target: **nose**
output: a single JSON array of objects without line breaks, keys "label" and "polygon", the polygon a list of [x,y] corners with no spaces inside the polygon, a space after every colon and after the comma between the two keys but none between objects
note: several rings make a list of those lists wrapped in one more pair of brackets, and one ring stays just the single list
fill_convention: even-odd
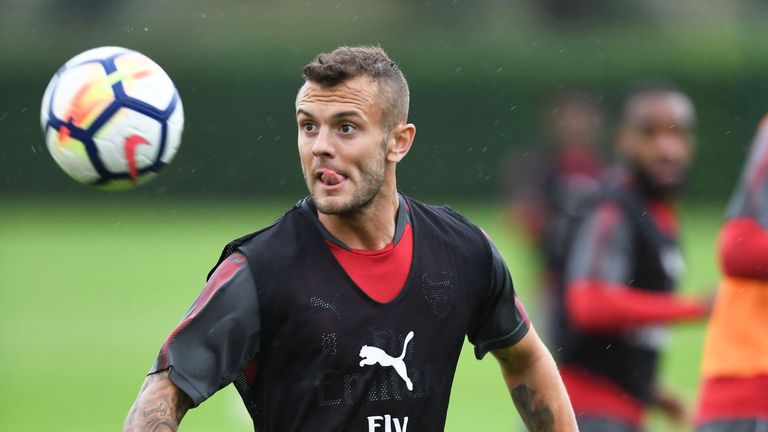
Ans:
[{"label": "nose", "polygon": [[672,132],[660,133],[657,140],[657,147],[664,157],[671,160],[676,160],[684,158],[687,146],[686,138],[677,133]]},{"label": "nose", "polygon": [[331,158],[335,157],[335,147],[333,141],[333,137],[328,128],[321,128],[312,145],[312,152],[315,157],[324,158]]}]

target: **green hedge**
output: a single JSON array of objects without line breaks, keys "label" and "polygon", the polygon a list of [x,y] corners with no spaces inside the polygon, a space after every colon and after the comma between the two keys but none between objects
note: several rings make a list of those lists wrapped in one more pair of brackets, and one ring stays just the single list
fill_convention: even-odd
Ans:
[{"label": "green hedge", "polygon": [[[482,34],[424,33],[389,37],[390,42],[383,44],[404,68],[412,89],[411,119],[418,127],[415,146],[399,169],[399,185],[404,191],[420,196],[494,197],[498,192],[497,179],[501,159],[510,152],[534,148],[541,141],[539,118],[544,98],[571,84],[588,87],[603,96],[610,115],[615,112],[626,85],[638,79],[671,78],[691,93],[699,113],[699,157],[689,194],[701,198],[723,199],[733,185],[755,125],[765,110],[768,90],[766,86],[765,31],[747,28],[736,34],[709,34],[706,29],[679,31],[669,38],[637,28],[585,33],[531,33],[519,38],[497,30]],[[293,102],[299,82],[298,71],[318,50],[336,45],[324,40],[293,50],[278,45],[234,45],[217,51],[213,43],[204,48],[179,50],[128,35],[118,43],[144,51],[164,66],[175,80],[183,99],[187,118],[182,147],[174,162],[161,177],[135,193],[139,196],[203,196],[218,197],[296,195],[305,192],[296,156]],[[0,155],[0,195],[89,195],[85,190],[64,176],[47,154],[39,128],[39,98],[53,71],[72,54],[87,47],[80,40],[48,56],[44,47],[30,47],[25,57],[18,47],[15,55],[0,57],[0,132],[3,139]],[[346,40],[351,44],[371,40]]]}]

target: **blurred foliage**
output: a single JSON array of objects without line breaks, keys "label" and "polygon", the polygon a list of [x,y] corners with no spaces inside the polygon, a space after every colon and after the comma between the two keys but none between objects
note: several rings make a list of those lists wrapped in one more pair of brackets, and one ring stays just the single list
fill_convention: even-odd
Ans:
[{"label": "blurred foliage", "polygon": [[[224,3],[200,0],[180,1],[5,0],[0,7],[0,195],[88,194],[86,190],[66,178],[49,158],[39,129],[38,112],[42,91],[57,68],[76,53],[95,46],[120,45],[143,51],[164,67],[176,82],[184,102],[187,120],[182,147],[175,161],[161,177],[138,192],[139,196],[270,196],[305,192],[296,157],[293,105],[301,67],[319,52],[344,44],[380,44],[400,63],[413,89],[411,119],[418,127],[416,146],[400,168],[400,188],[417,196],[493,197],[497,192],[497,175],[502,157],[514,150],[535,150],[543,142],[540,119],[546,98],[568,86],[586,87],[601,95],[610,114],[616,112],[624,89],[635,80],[663,78],[675,81],[691,94],[699,113],[699,159],[690,190],[695,197],[722,200],[732,187],[756,122],[765,111],[768,31],[764,24],[768,6],[754,0],[614,2],[596,0],[440,1],[233,1]],[[611,129],[605,132],[606,148],[610,141]]]}]

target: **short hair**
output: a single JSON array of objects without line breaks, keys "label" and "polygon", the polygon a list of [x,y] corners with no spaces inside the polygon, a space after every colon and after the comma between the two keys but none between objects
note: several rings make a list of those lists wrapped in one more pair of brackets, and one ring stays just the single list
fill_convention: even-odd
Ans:
[{"label": "short hair", "polygon": [[325,87],[333,87],[358,76],[367,76],[378,84],[380,92],[385,98],[382,113],[382,124],[389,131],[400,122],[405,122],[408,116],[409,104],[409,88],[403,73],[395,62],[380,47],[370,46],[358,46],[354,47],[342,46],[329,53],[321,53],[311,62],[303,68],[303,77],[306,82],[313,82]]},{"label": "short hair", "polygon": [[695,123],[695,111],[692,103],[688,95],[679,87],[671,82],[659,80],[653,81],[643,81],[636,83],[629,88],[624,97],[621,121],[622,124],[626,122],[634,105],[638,100],[646,97],[662,95],[679,95],[687,101],[690,107],[691,113],[691,123]]},{"label": "short hair", "polygon": [[597,112],[601,112],[603,108],[601,102],[600,98],[595,95],[591,92],[585,89],[579,88],[568,88],[549,97],[547,103],[548,113],[553,114],[560,108],[570,106],[577,106]]}]

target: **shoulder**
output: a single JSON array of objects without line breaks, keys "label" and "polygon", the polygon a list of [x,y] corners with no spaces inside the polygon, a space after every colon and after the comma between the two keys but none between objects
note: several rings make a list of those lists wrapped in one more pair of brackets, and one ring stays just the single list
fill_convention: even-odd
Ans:
[{"label": "shoulder", "polygon": [[250,245],[273,241],[280,241],[282,237],[289,236],[301,228],[296,227],[304,224],[305,220],[302,214],[302,200],[290,208],[281,216],[269,225],[257,231],[232,241],[242,246]]},{"label": "shoulder", "polygon": [[564,280],[566,284],[582,279],[621,280],[625,278],[629,260],[636,253],[638,234],[633,225],[620,204],[614,200],[602,197],[594,206],[575,231],[572,242],[567,246],[566,258],[564,262]]},{"label": "shoulder", "polygon": [[290,252],[290,246],[296,246],[298,238],[302,237],[301,232],[308,225],[301,213],[303,199],[289,209],[280,217],[269,225],[257,231],[239,237],[226,244],[216,265],[209,274],[210,278],[216,269],[223,261],[236,252],[240,252],[252,263],[256,258],[260,261],[267,256],[276,256],[282,253]]},{"label": "shoulder", "polygon": [[603,186],[587,206],[589,218],[602,224],[610,226],[615,226],[631,222],[636,212],[638,217],[647,212],[647,207],[632,184],[632,180],[622,173],[610,172],[601,180],[609,184]]},{"label": "shoulder", "polygon": [[621,193],[617,190],[606,190],[595,200],[579,222],[577,223],[574,240],[575,244],[568,247],[573,252],[582,253],[585,249],[587,244],[594,244],[607,245],[615,241],[626,241],[632,237],[631,233],[635,231],[635,226],[628,214],[626,207],[619,198]]},{"label": "shoulder", "polygon": [[448,205],[437,205],[424,203],[410,198],[405,199],[410,208],[411,213],[423,224],[427,224],[439,226],[445,228],[460,230],[466,230],[477,233],[483,233],[480,229],[467,218]]},{"label": "shoulder", "polygon": [[457,246],[464,249],[469,249],[473,246],[483,248],[486,252],[490,251],[489,241],[483,231],[467,218],[448,205],[438,205],[428,204],[406,197],[406,201],[409,205],[415,229],[421,236],[429,236]]},{"label": "shoulder", "polygon": [[621,205],[613,199],[602,199],[596,203],[589,214],[589,218],[593,223],[607,228],[617,226],[625,222],[626,216]]}]

